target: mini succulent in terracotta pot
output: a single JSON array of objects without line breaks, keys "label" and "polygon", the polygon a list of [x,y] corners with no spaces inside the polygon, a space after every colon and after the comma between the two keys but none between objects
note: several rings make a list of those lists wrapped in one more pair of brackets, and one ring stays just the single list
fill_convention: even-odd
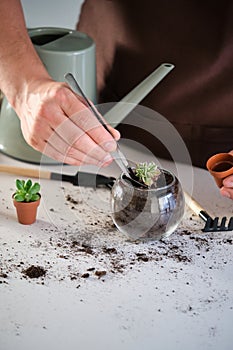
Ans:
[{"label": "mini succulent in terracotta pot", "polygon": [[40,184],[36,182],[34,185],[30,179],[26,181],[17,179],[16,182],[16,191],[13,195],[13,202],[17,212],[18,221],[22,224],[29,225],[35,222],[37,214],[37,209],[40,203],[41,196],[39,192],[40,190]]}]

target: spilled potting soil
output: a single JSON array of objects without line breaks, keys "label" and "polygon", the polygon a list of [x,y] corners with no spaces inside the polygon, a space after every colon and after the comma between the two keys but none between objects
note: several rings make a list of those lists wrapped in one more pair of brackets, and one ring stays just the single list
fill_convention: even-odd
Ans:
[{"label": "spilled potting soil", "polygon": [[[15,286],[19,285],[34,290],[39,290],[46,293],[54,289],[72,291],[74,298],[71,302],[88,303],[92,293],[101,295],[100,301],[102,306],[105,295],[112,294],[112,288],[124,289],[129,299],[133,296],[127,292],[133,292],[136,304],[142,302],[143,294],[140,287],[145,285],[151,289],[154,303],[155,313],[166,317],[166,312],[184,314],[189,318],[203,317],[203,313],[213,310],[226,310],[231,313],[233,309],[231,287],[221,283],[217,277],[231,268],[233,260],[233,232],[202,233],[203,222],[187,208],[183,221],[179,227],[169,238],[150,242],[131,242],[117,230],[113,223],[109,210],[109,191],[105,189],[82,189],[69,186],[63,188],[65,202],[47,207],[50,220],[38,222],[30,227],[24,228],[19,225],[19,231],[11,237],[7,234],[0,237],[0,286],[18,293]],[[217,322],[213,322],[210,331],[210,339],[216,334]],[[72,220],[66,216],[64,205],[71,215]],[[17,323],[16,329],[18,335],[20,327]],[[134,289],[136,280],[139,290]],[[101,207],[101,201],[107,204]],[[167,305],[171,308],[166,311]],[[95,200],[98,195],[100,200]]]},{"label": "spilled potting soil", "polygon": [[[221,265],[228,263],[229,257],[221,260],[216,259],[215,250],[233,246],[233,236],[229,233],[204,234],[201,230],[203,224],[198,217],[188,211],[180,227],[167,239],[145,243],[128,241],[114,226],[110,214],[104,210],[97,210],[91,206],[89,200],[96,192],[92,189],[86,189],[84,194],[77,188],[71,192],[64,188],[66,204],[75,214],[76,218],[73,222],[67,222],[61,217],[61,222],[56,221],[59,225],[42,225],[39,234],[33,234],[33,226],[27,241],[19,240],[17,251],[4,242],[2,246],[7,252],[1,254],[0,283],[10,283],[11,278],[28,279],[29,282],[37,281],[37,283],[46,284],[56,280],[60,283],[69,281],[78,289],[84,282],[98,280],[104,281],[114,278],[127,278],[127,274],[135,270],[139,271],[143,264],[153,264],[155,271],[162,269],[169,263],[172,268],[168,272],[177,275],[183,270],[184,266],[209,264],[208,269],[221,269]],[[108,190],[102,189],[102,195],[107,201],[109,194]],[[50,215],[59,215],[58,211],[56,207],[50,209]]]}]

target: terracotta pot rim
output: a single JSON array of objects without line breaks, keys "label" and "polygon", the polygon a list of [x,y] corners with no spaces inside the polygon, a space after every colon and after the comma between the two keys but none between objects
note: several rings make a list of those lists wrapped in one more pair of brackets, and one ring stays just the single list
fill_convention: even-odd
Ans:
[{"label": "terracotta pot rim", "polygon": [[14,198],[15,193],[13,193],[12,196],[13,201],[18,203],[29,204],[37,202],[41,200],[41,195],[39,192],[38,194],[40,197],[40,198],[35,201],[25,202],[27,201],[16,201]]},{"label": "terracotta pot rim", "polygon": [[221,176],[223,176],[227,175],[232,172],[233,174],[233,164],[231,168],[223,171],[216,171],[212,170],[214,166],[218,163],[226,161],[232,161],[233,163],[233,155],[229,153],[219,153],[214,155],[208,159],[206,164],[208,171],[217,176],[223,175]]}]

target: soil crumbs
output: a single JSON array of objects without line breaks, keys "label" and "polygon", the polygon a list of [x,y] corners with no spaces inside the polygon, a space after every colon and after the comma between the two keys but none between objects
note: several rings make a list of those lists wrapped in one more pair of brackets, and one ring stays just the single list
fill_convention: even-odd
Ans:
[{"label": "soil crumbs", "polygon": [[[95,194],[95,189],[85,189],[85,193],[80,194],[81,189],[72,187],[72,194],[66,193],[66,204],[70,210],[76,210],[76,219],[71,223],[61,219],[61,226],[48,225],[41,228],[40,234],[33,235],[33,228],[30,236],[24,241],[18,241],[19,249],[10,248],[10,244],[3,243],[3,247],[8,252],[0,253],[1,262],[0,267],[0,283],[9,283],[9,276],[37,280],[44,285],[44,281],[55,280],[60,282],[65,280],[74,281],[78,289],[83,280],[99,280],[103,281],[107,278],[113,278],[117,275],[126,275],[130,270],[135,269],[139,270],[142,264],[152,263],[159,268],[163,268],[166,261],[173,261],[173,271],[180,271],[185,264],[197,264],[201,265],[207,256],[211,257],[212,264],[208,269],[213,269],[227,263],[227,259],[220,261],[215,259],[216,250],[220,246],[233,246],[233,238],[231,233],[203,233],[201,229],[203,225],[199,218],[187,210],[183,223],[169,238],[145,243],[128,241],[114,226],[107,205],[106,209],[95,208],[89,203]],[[109,202],[109,190],[105,189],[99,190],[107,204]],[[51,215],[60,215],[56,208]]]}]

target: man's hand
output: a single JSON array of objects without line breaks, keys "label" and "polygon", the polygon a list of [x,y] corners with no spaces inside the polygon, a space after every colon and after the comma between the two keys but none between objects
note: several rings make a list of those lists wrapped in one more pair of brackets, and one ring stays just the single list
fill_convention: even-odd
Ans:
[{"label": "man's hand", "polygon": [[34,148],[50,157],[62,162],[74,165],[91,164],[102,166],[109,164],[112,160],[110,153],[116,149],[116,140],[120,138],[119,132],[108,126],[113,136],[108,132],[104,128],[86,106],[82,98],[78,96],[69,88],[67,84],[56,82],[50,79],[45,79],[42,81],[37,81],[27,86],[27,88],[21,95],[15,106],[16,111],[21,121],[21,127],[25,140]]}]

